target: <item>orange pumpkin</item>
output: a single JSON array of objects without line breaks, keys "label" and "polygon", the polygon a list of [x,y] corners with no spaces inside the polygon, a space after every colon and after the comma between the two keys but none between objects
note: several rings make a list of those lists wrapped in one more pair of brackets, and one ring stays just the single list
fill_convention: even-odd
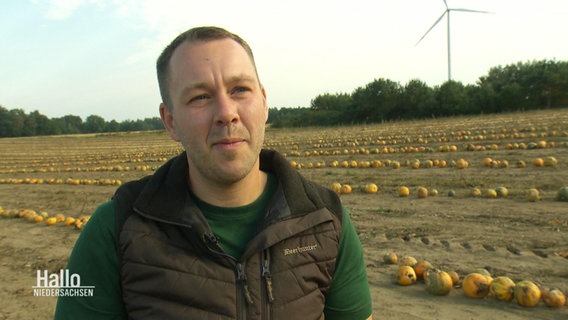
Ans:
[{"label": "orange pumpkin", "polygon": [[352,190],[352,187],[350,185],[346,184],[345,184],[341,186],[340,191],[341,194],[351,194]]},{"label": "orange pumpkin", "polygon": [[424,198],[428,197],[428,189],[424,187],[419,187],[417,190],[417,197],[420,198]]},{"label": "orange pumpkin", "polygon": [[544,166],[544,159],[540,158],[537,158],[533,160],[533,165],[537,167],[541,167]]},{"label": "orange pumpkin", "polygon": [[449,271],[448,273],[452,279],[452,281],[453,285],[457,285],[460,279],[460,278],[459,274],[455,271]]},{"label": "orange pumpkin", "polygon": [[422,260],[420,261],[419,261],[414,265],[414,269],[417,277],[419,279],[424,279],[425,281],[425,271],[433,268],[432,263],[431,265],[428,261]]},{"label": "orange pumpkin", "polygon": [[520,306],[527,307],[534,307],[538,305],[540,301],[542,293],[539,287],[533,282],[529,280],[524,280],[517,283],[514,288],[514,298]]},{"label": "orange pumpkin", "polygon": [[494,297],[498,300],[503,301],[511,301],[513,298],[513,292],[515,285],[514,281],[508,277],[504,276],[499,276],[492,281],[490,286],[489,295]]},{"label": "orange pumpkin", "polygon": [[415,283],[417,279],[416,276],[414,269],[410,266],[400,266],[398,269],[396,276],[396,280],[399,285],[407,286]]},{"label": "orange pumpkin", "polygon": [[550,289],[552,290],[543,291],[542,294],[542,299],[546,306],[554,308],[563,307],[566,303],[566,297],[562,291],[558,289]]},{"label": "orange pumpkin", "polygon": [[426,290],[430,293],[436,295],[447,295],[451,290],[453,283],[451,276],[447,272],[437,269],[429,269],[425,274],[425,278]]},{"label": "orange pumpkin", "polygon": [[483,298],[488,295],[490,286],[493,279],[489,276],[483,275],[479,273],[471,273],[466,276],[462,282],[462,288],[466,296],[473,298]]},{"label": "orange pumpkin", "polygon": [[66,218],[64,222],[65,225],[70,226],[75,224],[76,219],[73,217],[66,217]]}]

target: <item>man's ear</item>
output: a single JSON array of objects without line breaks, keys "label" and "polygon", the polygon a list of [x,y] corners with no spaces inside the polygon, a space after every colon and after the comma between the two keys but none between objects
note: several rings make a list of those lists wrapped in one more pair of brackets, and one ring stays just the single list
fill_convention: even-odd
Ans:
[{"label": "man's ear", "polygon": [[161,103],[159,107],[159,110],[162,121],[165,127],[171,138],[175,141],[180,141],[176,131],[175,124],[173,117],[173,115],[170,109],[165,103]]},{"label": "man's ear", "polygon": [[264,86],[261,85],[261,92],[263,97],[264,109],[263,111],[265,112],[265,124],[268,120],[268,113],[269,113],[267,101],[266,92]]}]

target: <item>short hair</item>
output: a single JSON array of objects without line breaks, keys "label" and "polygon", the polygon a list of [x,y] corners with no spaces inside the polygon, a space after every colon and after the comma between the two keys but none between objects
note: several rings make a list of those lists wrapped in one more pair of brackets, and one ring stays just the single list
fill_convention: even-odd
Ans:
[{"label": "short hair", "polygon": [[180,34],[164,49],[157,60],[156,68],[159,88],[162,100],[171,110],[172,104],[168,89],[169,85],[169,77],[170,71],[169,64],[174,51],[184,42],[192,43],[197,42],[205,42],[226,39],[232,39],[242,46],[250,58],[254,68],[257,78],[260,82],[252,50],[246,41],[239,36],[224,29],[219,27],[209,26],[203,26],[190,29]]}]

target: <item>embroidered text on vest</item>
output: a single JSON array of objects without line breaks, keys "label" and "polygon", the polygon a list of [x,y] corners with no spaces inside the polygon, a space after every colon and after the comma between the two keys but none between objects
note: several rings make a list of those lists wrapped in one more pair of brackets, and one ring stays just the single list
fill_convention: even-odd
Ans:
[{"label": "embroidered text on vest", "polygon": [[284,248],[284,255],[287,255],[300,253],[308,251],[312,251],[316,249],[318,245],[316,244],[312,245],[310,245],[302,247],[298,247],[291,249]]}]

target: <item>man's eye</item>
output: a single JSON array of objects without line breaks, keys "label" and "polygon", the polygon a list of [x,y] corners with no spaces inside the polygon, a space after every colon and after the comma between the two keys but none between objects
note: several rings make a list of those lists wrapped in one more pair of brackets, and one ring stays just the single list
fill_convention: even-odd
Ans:
[{"label": "man's eye", "polygon": [[251,91],[246,87],[235,87],[234,92],[235,93],[241,93]]},{"label": "man's eye", "polygon": [[193,102],[207,99],[208,97],[207,95],[203,94],[204,95],[199,95],[194,97],[189,100],[190,103]]}]

